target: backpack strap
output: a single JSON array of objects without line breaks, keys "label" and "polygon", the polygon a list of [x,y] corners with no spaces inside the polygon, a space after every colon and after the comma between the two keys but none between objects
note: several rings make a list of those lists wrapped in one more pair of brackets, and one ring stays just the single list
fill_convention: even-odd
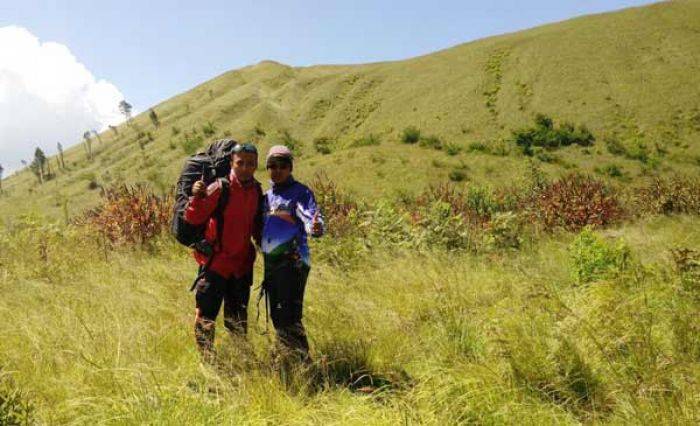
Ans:
[{"label": "backpack strap", "polygon": [[215,245],[218,245],[218,248],[221,249],[222,242],[223,224],[223,214],[226,206],[228,202],[230,190],[230,182],[225,178],[221,178],[217,180],[219,180],[221,187],[221,191],[215,211],[213,212],[213,216],[216,220],[217,225],[217,229]]}]

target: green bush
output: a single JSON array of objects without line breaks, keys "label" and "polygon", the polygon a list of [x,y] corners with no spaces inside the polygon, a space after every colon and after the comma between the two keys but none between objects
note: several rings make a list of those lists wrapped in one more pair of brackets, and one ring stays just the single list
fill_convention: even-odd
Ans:
[{"label": "green bush", "polygon": [[445,143],[444,146],[445,153],[450,156],[454,156],[459,154],[460,153],[462,149],[459,145],[452,143]]},{"label": "green bush", "polygon": [[204,141],[203,137],[201,135],[194,133],[192,134],[185,132],[184,137],[181,142],[181,147],[187,155],[192,155],[197,152],[197,151],[202,145]]},{"label": "green bush", "polygon": [[215,134],[217,129],[216,128],[213,122],[209,121],[207,123],[202,126],[202,130],[203,134],[207,137],[211,137]]},{"label": "green bush", "polygon": [[462,170],[458,169],[454,169],[448,173],[449,180],[455,182],[459,182],[464,181],[467,177],[466,173]]},{"label": "green bush", "polygon": [[0,424],[5,425],[24,425],[33,424],[33,419],[34,407],[27,400],[25,394],[15,387],[12,381],[0,375]]},{"label": "green bush", "polygon": [[421,133],[419,129],[413,126],[409,126],[403,130],[401,141],[407,144],[414,144],[419,142],[421,138]]},{"label": "green bush", "polygon": [[485,143],[481,142],[473,142],[469,144],[467,148],[468,152],[476,152],[489,153],[489,148]]},{"label": "green bush", "polygon": [[422,147],[431,148],[436,150],[440,150],[443,148],[443,144],[439,137],[432,135],[420,139],[419,144]]},{"label": "green bush", "polygon": [[556,149],[560,147],[573,145],[574,144],[585,147],[593,144],[595,139],[591,132],[584,126],[575,127],[573,124],[565,123],[555,129],[552,119],[542,114],[538,114],[535,119],[535,124],[533,127],[520,129],[512,132],[511,138],[522,150],[525,155],[532,156],[534,153],[533,147],[539,147],[549,149]]},{"label": "green bush", "polygon": [[373,134],[371,134],[366,136],[359,138],[353,141],[350,145],[350,147],[354,147],[373,146],[380,145],[381,141],[379,137]]},{"label": "green bush", "polygon": [[468,223],[462,216],[454,214],[450,204],[442,201],[436,201],[425,207],[420,213],[420,218],[418,222],[417,238],[420,245],[427,247],[439,247],[450,251],[468,249],[473,247],[473,233]]},{"label": "green bush", "polygon": [[302,149],[301,142],[292,137],[292,136],[288,130],[283,130],[280,136],[280,144],[285,146],[291,150],[296,157],[301,156],[302,152],[301,147]]},{"label": "green bush", "polygon": [[621,241],[614,245],[612,245],[597,235],[589,227],[585,227],[574,240],[570,247],[571,259],[572,275],[577,283],[582,284],[597,280],[611,277],[623,270],[627,265],[629,260],[630,252],[629,248]]},{"label": "green bush", "polygon": [[331,147],[333,144],[333,139],[326,137],[318,137],[313,140],[313,145],[316,151],[321,154],[326,155],[332,153]]}]

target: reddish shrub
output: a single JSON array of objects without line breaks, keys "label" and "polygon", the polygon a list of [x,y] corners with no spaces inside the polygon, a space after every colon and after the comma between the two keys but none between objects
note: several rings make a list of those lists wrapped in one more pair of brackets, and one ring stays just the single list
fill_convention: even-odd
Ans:
[{"label": "reddish shrub", "polygon": [[636,196],[633,201],[635,209],[638,213],[656,214],[672,214],[676,213],[693,214],[700,214],[700,181],[696,178],[681,176],[677,176],[672,178],[666,179],[657,177],[645,187],[639,189]]},{"label": "reddish shrub", "polygon": [[94,227],[112,243],[137,243],[142,244],[150,240],[168,228],[170,223],[173,204],[172,197],[168,196],[161,197],[154,194],[144,185],[137,185],[133,187],[122,185],[104,191],[101,205],[89,211],[81,218],[77,222],[81,224]]},{"label": "reddish shrub", "polygon": [[536,188],[531,196],[523,200],[523,207],[528,213],[532,220],[540,224],[547,230],[562,228],[572,231],[577,231],[588,225],[595,226],[604,226],[619,220],[623,217],[623,210],[617,196],[603,182],[590,177],[576,174],[572,174]]},{"label": "reddish shrub", "polygon": [[318,204],[323,214],[328,234],[334,237],[338,237],[346,235],[354,231],[355,225],[352,219],[357,211],[358,207],[356,203],[338,189],[336,184],[323,172],[317,172],[310,185],[314,192]]}]

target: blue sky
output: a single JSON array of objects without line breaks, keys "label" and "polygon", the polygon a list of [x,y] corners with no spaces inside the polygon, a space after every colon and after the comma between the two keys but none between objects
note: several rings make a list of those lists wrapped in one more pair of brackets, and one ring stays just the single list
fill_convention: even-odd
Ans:
[{"label": "blue sky", "polygon": [[523,2],[511,0],[475,1],[299,1],[120,1],[4,1],[0,2],[0,26],[15,25],[25,27],[42,41],[54,41],[64,45],[99,79],[105,79],[114,84],[134,106],[141,110],[190,88],[225,71],[268,59],[294,65],[307,65],[323,63],[356,63],[407,58],[487,36],[531,27],[576,16],[650,3],[638,0],[589,0],[585,1],[545,0]]}]

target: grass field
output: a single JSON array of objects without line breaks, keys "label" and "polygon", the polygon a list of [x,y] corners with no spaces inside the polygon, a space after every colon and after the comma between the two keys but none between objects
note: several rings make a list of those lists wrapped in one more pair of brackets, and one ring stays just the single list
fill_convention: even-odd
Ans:
[{"label": "grass field", "polygon": [[[148,248],[126,248],[104,251],[92,235],[76,228],[49,227],[28,221],[0,234],[2,244],[0,286],[3,292],[0,349],[3,355],[1,397],[14,394],[16,411],[30,403],[35,421],[53,424],[137,423],[180,424],[246,423],[325,424],[584,423],[691,424],[700,420],[698,280],[675,269],[670,249],[699,246],[700,236],[696,217],[655,217],[595,234],[613,248],[622,241],[631,250],[626,265],[581,284],[576,277],[575,234],[564,233],[530,239],[520,251],[495,251],[483,255],[378,247],[356,267],[342,269],[317,261],[309,281],[305,317],[316,362],[312,370],[282,379],[270,360],[272,342],[262,318],[252,327],[248,344],[218,332],[218,366],[201,364],[192,335],[192,295],[186,291],[193,274],[193,261],[169,240],[159,239]],[[312,247],[321,257],[331,240]],[[249,312],[255,318],[254,303]]]}]

